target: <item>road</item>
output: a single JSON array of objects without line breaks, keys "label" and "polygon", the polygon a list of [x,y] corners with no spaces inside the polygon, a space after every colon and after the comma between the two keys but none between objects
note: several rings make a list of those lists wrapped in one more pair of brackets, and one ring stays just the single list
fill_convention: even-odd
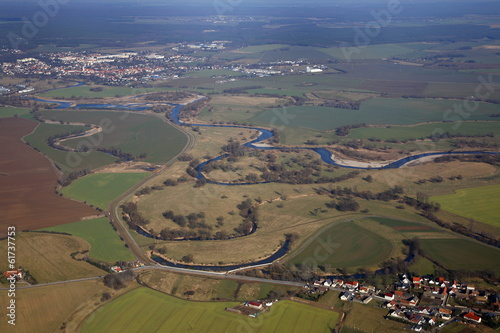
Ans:
[{"label": "road", "polygon": [[[304,283],[289,281],[274,280],[244,276],[230,275],[222,273],[207,271],[201,271],[179,268],[168,267],[157,265],[152,265],[150,266],[145,266],[133,269],[135,271],[161,270],[197,276],[214,278],[235,280],[247,282],[256,282],[280,285],[302,287]],[[16,287],[16,290],[23,289],[28,289],[47,286],[80,282],[84,281],[97,280],[103,278],[103,276],[95,276],[86,278],[61,281],[32,285],[20,287]],[[0,290],[9,290],[9,288],[0,288]]]}]

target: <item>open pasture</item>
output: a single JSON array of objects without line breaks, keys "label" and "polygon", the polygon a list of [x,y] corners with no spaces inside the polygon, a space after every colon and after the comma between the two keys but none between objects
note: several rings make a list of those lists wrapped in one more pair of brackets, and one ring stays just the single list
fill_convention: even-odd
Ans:
[{"label": "open pasture", "polygon": [[33,146],[45,155],[57,165],[63,173],[69,173],[73,171],[84,169],[93,169],[113,163],[117,158],[99,151],[88,152],[84,154],[73,152],[68,152],[53,148],[49,145],[47,141],[51,136],[69,133],[75,130],[86,129],[82,126],[81,126],[40,123],[34,132],[24,138],[26,142]]},{"label": "open pasture", "polygon": [[[96,98],[117,97],[130,96],[159,91],[166,90],[161,88],[142,88],[118,87],[114,87],[99,85],[94,85],[90,86],[86,85],[80,86],[61,89],[53,90],[44,93],[39,95],[40,97],[45,98]],[[96,88],[100,88],[95,91],[90,90]]]},{"label": "open pasture", "polygon": [[321,48],[317,49],[338,59],[345,60],[374,59],[397,57],[407,57],[419,50],[426,49],[428,45],[421,43],[397,43],[393,44],[384,44],[368,45],[361,47],[341,47]]},{"label": "open pasture", "polygon": [[485,186],[456,190],[455,194],[450,194],[432,197],[431,199],[441,204],[441,208],[452,213],[498,227],[500,227],[500,185],[491,185],[489,186]]},{"label": "open pasture", "polygon": [[[11,331],[20,333],[43,332],[58,332],[64,322],[70,323],[74,312],[82,309],[95,307],[94,303],[98,303],[103,293],[110,290],[104,286],[102,281],[85,281],[73,283],[16,290],[16,324],[15,328],[7,323],[7,318],[5,314],[0,322],[0,331],[5,332]],[[0,306],[4,310],[8,306],[9,298],[5,296],[0,298]],[[2,310],[2,314],[6,313]]]},{"label": "open pasture", "polygon": [[[392,246],[390,242],[382,237],[372,232],[350,222],[346,222],[332,227],[323,232],[305,248],[299,253],[289,259],[288,262],[295,264],[310,264],[309,259],[315,258],[318,265],[335,267],[337,268],[367,266],[374,265],[386,259],[392,251]],[[318,260],[314,254],[318,252],[318,248],[322,249],[321,253],[325,252],[329,254],[324,260]],[[321,244],[335,244],[334,248],[329,252],[321,247]]]},{"label": "open pasture", "polygon": [[435,260],[446,268],[453,270],[489,270],[499,274],[500,268],[498,264],[500,261],[500,250],[480,243],[472,240],[462,239],[423,239],[421,242],[424,253]]},{"label": "open pasture", "polygon": [[142,154],[146,154],[144,161],[152,163],[162,164],[167,162],[182,151],[187,142],[187,138],[185,134],[159,117],[147,114],[142,114],[122,112],[96,111],[42,111],[41,113],[44,118],[53,120],[77,123],[82,123],[99,125],[106,128],[101,132],[85,138],[78,138],[64,141],[64,145],[73,148],[77,148],[85,142],[96,143],[92,148],[120,148],[123,152],[138,156]]},{"label": "open pasture", "polygon": [[436,232],[439,231],[428,226],[417,223],[405,221],[379,217],[373,217],[369,218],[379,223],[390,227],[401,232]]},{"label": "open pasture", "polygon": [[74,181],[68,186],[63,188],[61,192],[66,196],[82,201],[99,208],[105,210],[112,201],[148,175],[148,173],[97,173],[95,174],[89,174]]},{"label": "open pasture", "polygon": [[202,71],[198,71],[190,72],[185,74],[186,77],[196,77],[209,78],[215,76],[223,76],[234,77],[246,75],[244,73],[236,71],[228,70],[200,70]]},{"label": "open pasture", "polygon": [[[353,124],[364,123],[368,124],[407,125],[418,124],[424,122],[449,120],[447,121],[460,120],[452,118],[454,116],[445,116],[447,110],[453,110],[453,106],[457,102],[452,100],[435,100],[395,98],[395,99],[378,98],[368,100],[362,103],[359,110],[351,110],[335,108],[314,106],[310,107],[308,106],[292,107],[287,108],[288,117],[286,125],[290,127],[305,127],[322,130],[330,130],[341,126]],[[488,103],[480,103],[478,109],[470,118],[470,120],[492,120],[488,115],[496,112],[498,106]],[[254,122],[270,125],[275,116],[275,110],[271,109],[263,112],[253,118]]]},{"label": "open pasture", "polygon": [[87,216],[95,215],[97,211],[80,203],[60,197],[53,191],[57,184],[57,176],[51,162],[21,141],[21,137],[34,130],[37,124],[34,122],[18,118],[0,119],[0,140],[2,144],[0,148],[0,175],[1,179],[0,194],[0,209],[3,215],[0,224],[0,236],[5,236],[8,226],[16,226],[18,230],[30,230],[62,224],[77,220]]},{"label": "open pasture", "polygon": [[[30,232],[31,233],[18,233],[16,239],[16,266],[22,266],[25,270],[29,270],[30,274],[40,283],[44,283],[104,275],[104,271],[84,261],[78,261],[72,258],[70,254],[75,252],[88,251],[91,247],[85,240],[66,235]],[[0,241],[0,254],[6,258],[7,256],[7,239]],[[0,271],[6,270],[7,266],[7,261],[0,267]]]},{"label": "open pasture", "polygon": [[492,133],[496,136],[500,135],[500,123],[492,121],[490,122],[471,122],[449,123],[435,123],[412,126],[401,126],[379,127],[360,128],[351,130],[348,137],[352,139],[364,139],[375,138],[383,140],[394,139],[398,140],[413,139],[418,139],[432,135],[434,130],[439,129],[441,134],[441,132],[448,132],[453,135],[459,134],[470,135],[478,135]]},{"label": "open pasture", "polygon": [[129,261],[135,258],[129,250],[124,245],[123,241],[121,241],[118,235],[109,222],[108,218],[98,218],[96,219],[80,221],[54,227],[42,229],[42,231],[51,231],[68,233],[74,236],[79,237],[87,241],[91,246],[89,254],[91,258],[107,262],[113,263],[117,261]]},{"label": "open pasture", "polygon": [[10,107],[0,107],[0,118],[7,118],[17,116],[25,116],[29,114],[31,110],[26,108]]},{"label": "open pasture", "polygon": [[261,325],[254,325],[258,320],[223,310],[238,304],[233,302],[196,302],[180,300],[153,290],[144,288],[138,288],[127,293],[101,308],[91,315],[82,328],[82,332],[138,331],[167,331],[172,333],[189,331],[224,332],[235,332],[239,330],[252,329],[256,332],[329,332],[335,325],[338,319],[338,313],[326,310],[315,308],[302,304],[289,301],[281,301],[274,305],[269,312],[262,314]]}]

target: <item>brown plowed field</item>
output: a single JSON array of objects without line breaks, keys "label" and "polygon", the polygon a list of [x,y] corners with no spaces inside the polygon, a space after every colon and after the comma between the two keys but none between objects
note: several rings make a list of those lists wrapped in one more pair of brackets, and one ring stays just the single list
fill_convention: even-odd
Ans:
[{"label": "brown plowed field", "polygon": [[31,230],[78,221],[84,216],[96,215],[97,211],[81,203],[60,197],[54,191],[57,181],[57,177],[49,160],[22,142],[21,138],[35,129],[36,123],[28,120],[17,118],[0,119],[0,237],[6,237],[7,226],[16,226],[18,231],[25,230]]}]

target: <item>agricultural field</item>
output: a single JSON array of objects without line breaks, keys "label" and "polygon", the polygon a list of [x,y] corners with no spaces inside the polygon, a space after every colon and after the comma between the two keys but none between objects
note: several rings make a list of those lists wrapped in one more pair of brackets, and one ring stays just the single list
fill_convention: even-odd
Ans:
[{"label": "agricultural field", "polygon": [[466,135],[482,135],[490,133],[496,136],[500,136],[500,122],[489,121],[487,122],[474,122],[446,123],[442,122],[438,123],[426,124],[411,126],[393,126],[379,127],[359,128],[351,130],[347,137],[350,139],[367,139],[374,138],[382,140],[394,139],[398,140],[415,139],[424,138],[433,134],[438,130],[441,133],[447,132],[453,135],[461,134]]},{"label": "agricultural field", "polygon": [[[329,271],[332,271],[332,267],[344,268],[345,267],[373,266],[387,259],[392,250],[392,244],[387,240],[361,227],[352,223],[346,222],[347,223],[338,224],[323,232],[305,248],[297,254],[286,261],[293,264],[308,264],[311,258],[316,259],[318,265],[326,267],[330,267]],[[318,252],[318,248],[322,249],[321,245],[326,243],[333,246],[331,250],[323,249],[322,253],[327,252],[326,259],[316,258],[314,254]]]},{"label": "agricultural field", "polygon": [[500,227],[500,185],[489,185],[491,186],[486,186],[463,189],[458,189],[454,194],[450,194],[439,196],[435,196],[430,199],[441,204],[442,209],[461,216],[491,225],[496,227]]},{"label": "agricultural field", "polygon": [[319,50],[341,60],[377,59],[396,57],[411,57],[412,53],[429,47],[429,45],[424,43],[399,43],[394,44],[389,44],[367,45],[361,48],[359,47],[335,47],[320,49]]},{"label": "agricultural field", "polygon": [[46,119],[76,123],[95,124],[105,127],[104,131],[85,138],[78,138],[64,141],[64,145],[71,148],[77,148],[84,142],[95,142],[95,145],[91,144],[91,147],[95,149],[102,148],[116,148],[120,149],[125,153],[131,154],[134,156],[147,155],[142,161],[158,164],[162,164],[167,162],[181,152],[187,142],[187,138],[185,134],[159,117],[148,114],[142,114],[122,112],[96,111],[40,111],[41,115]]},{"label": "agricultural field", "polygon": [[3,213],[3,217],[0,223],[0,237],[6,235],[7,225],[14,225],[19,230],[30,230],[57,225],[79,220],[84,217],[95,215],[97,212],[81,203],[62,198],[55,193],[54,188],[56,187],[58,178],[51,162],[21,141],[21,138],[36,128],[36,123],[31,121],[18,118],[8,118],[0,120],[0,139],[2,143],[0,150],[0,156],[2,156],[1,170],[2,184],[0,188],[0,208]]},{"label": "agricultural field", "polygon": [[73,236],[81,238],[87,241],[90,245],[90,249],[89,256],[94,259],[101,261],[113,263],[119,261],[130,261],[135,259],[131,252],[126,248],[107,218],[98,218],[96,219],[80,221],[54,227],[42,229],[41,231],[46,231],[68,233]]},{"label": "agricultural field", "polygon": [[[87,98],[89,99],[98,98],[115,97],[132,96],[146,93],[167,90],[160,88],[141,88],[119,87],[114,87],[98,85],[94,85],[90,86],[86,85],[81,85],[83,86],[72,87],[54,90],[37,95],[42,98]],[[90,89],[95,89],[98,88],[98,91],[93,91]]]},{"label": "agricultural field", "polygon": [[84,154],[75,152],[68,152],[53,148],[47,142],[48,138],[55,135],[59,135],[69,133],[76,130],[87,129],[83,126],[54,124],[40,123],[34,132],[25,137],[24,140],[29,144],[45,155],[56,164],[61,171],[66,174],[79,170],[86,169],[93,169],[114,163],[116,158],[105,153],[96,151],[88,152]]},{"label": "agricultural field", "polygon": [[[104,271],[84,261],[78,261],[72,258],[69,254],[90,250],[90,245],[85,240],[66,235],[31,232],[29,233],[18,233],[16,239],[16,265],[21,266],[26,270],[40,283],[44,283],[104,275]],[[0,254],[7,258],[7,239],[0,241]],[[7,265],[2,265],[0,270],[4,271]]]},{"label": "agricultural field", "polygon": [[10,107],[0,107],[0,118],[7,118],[17,116],[28,116],[31,110],[26,108]]},{"label": "agricultural field", "polygon": [[[337,128],[341,126],[363,123],[369,124],[406,125],[418,124],[423,122],[452,120],[461,120],[456,118],[447,117],[445,111],[452,110],[457,101],[449,100],[401,99],[393,99],[379,98],[368,100],[362,103],[359,110],[353,110],[315,106],[288,107],[286,110],[288,115],[286,123],[282,124],[287,127],[304,127],[321,130],[329,130]],[[468,120],[491,120],[488,114],[495,113],[497,109],[496,105],[488,103],[480,103],[478,109]],[[277,126],[276,111],[272,109],[264,111],[252,119],[252,121],[260,124]]]},{"label": "agricultural field", "polygon": [[439,263],[448,269],[455,270],[490,270],[497,273],[500,272],[500,267],[497,265],[500,260],[500,250],[471,240],[461,239],[423,239],[421,242],[425,254]]},{"label": "agricultural field", "polygon": [[97,207],[103,210],[107,209],[108,206],[113,200],[149,175],[148,173],[96,173],[81,177],[62,189],[61,193],[70,198],[85,202],[90,205]]},{"label": "agricultural field", "polygon": [[253,97],[245,95],[215,95],[211,97],[210,105],[210,109],[207,108],[203,109],[198,118],[205,121],[216,122],[230,122],[234,121],[239,122],[245,122],[249,120],[257,114],[264,111],[270,107],[285,103],[287,99],[272,97]]},{"label": "agricultural field", "polygon": [[190,72],[185,74],[186,77],[205,77],[219,76],[236,77],[245,75],[244,73],[236,71],[228,70],[201,70],[203,71],[198,71]]},{"label": "agricultural field", "polygon": [[185,275],[176,273],[158,270],[151,270],[140,274],[139,279],[149,287],[176,297],[196,301],[224,300],[237,301],[242,301],[252,299],[262,299],[266,298],[271,290],[280,291],[284,296],[288,290],[299,291],[300,287],[288,287],[264,283],[251,283],[241,282],[234,280],[216,279]]},{"label": "agricultural field", "polygon": [[258,332],[302,332],[306,331],[323,332],[329,332],[335,325],[338,319],[338,313],[309,306],[289,301],[281,301],[274,305],[268,313],[262,314],[261,325],[254,325],[257,320],[234,313],[227,312],[223,309],[239,304],[232,302],[194,302],[181,300],[146,288],[137,288],[118,298],[99,309],[89,317],[82,327],[82,332],[108,332],[112,329],[117,331],[126,330],[136,331],[140,330],[153,331],[185,332],[190,329],[196,331],[236,331],[251,328]]},{"label": "agricultural field", "polygon": [[372,307],[356,303],[352,303],[352,308],[346,317],[343,327],[349,329],[355,329],[350,332],[372,332],[376,333],[395,332],[400,332],[404,330],[405,324],[390,320],[385,320],[384,317],[387,313],[387,309]]},{"label": "agricultural field", "polygon": [[[99,303],[102,293],[108,291],[101,281],[84,281],[72,283],[24,289],[20,289],[16,291],[16,321],[15,332],[23,333],[38,332],[58,332],[65,322],[67,327],[69,329],[71,322],[77,318],[82,319],[75,315],[75,312],[95,308],[94,304]],[[12,325],[7,324],[7,320],[0,320],[0,331],[4,332],[13,331]],[[9,297],[0,297],[0,305],[4,310],[8,305]]]}]

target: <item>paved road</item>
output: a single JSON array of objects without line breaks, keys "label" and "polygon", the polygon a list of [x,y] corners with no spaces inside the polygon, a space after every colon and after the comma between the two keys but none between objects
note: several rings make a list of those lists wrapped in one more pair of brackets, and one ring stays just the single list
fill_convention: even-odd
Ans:
[{"label": "paved road", "polygon": [[[304,283],[288,281],[274,280],[244,276],[230,275],[223,273],[204,271],[200,271],[180,268],[168,267],[157,265],[150,266],[146,266],[133,269],[135,271],[161,270],[197,276],[224,279],[228,279],[249,282],[254,282],[267,283],[279,285],[303,287]],[[47,283],[25,286],[17,286],[15,290],[25,289],[71,283],[101,279],[104,276],[96,276],[87,278],[77,279]],[[9,290],[9,288],[0,288],[0,290]]]}]

